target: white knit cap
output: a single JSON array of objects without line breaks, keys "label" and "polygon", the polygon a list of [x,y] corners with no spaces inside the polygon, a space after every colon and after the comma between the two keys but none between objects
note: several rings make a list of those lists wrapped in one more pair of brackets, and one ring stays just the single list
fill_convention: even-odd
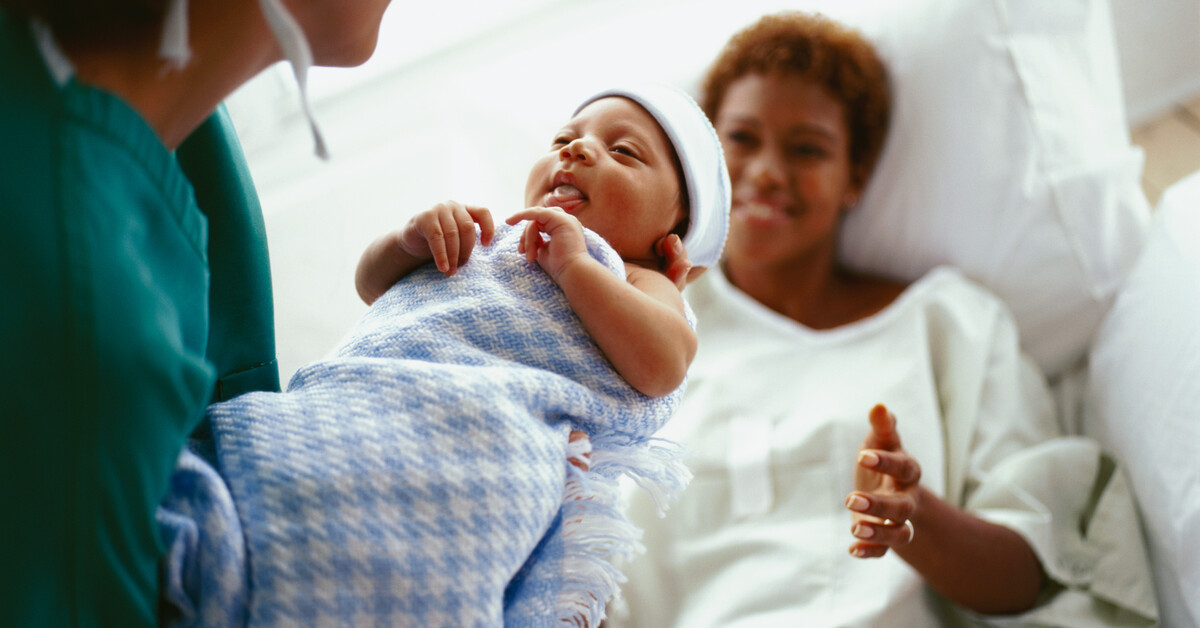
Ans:
[{"label": "white knit cap", "polygon": [[575,114],[594,101],[608,97],[625,97],[635,102],[651,114],[666,133],[680,162],[689,200],[689,226],[683,240],[690,262],[696,267],[714,267],[720,258],[728,230],[731,199],[731,186],[719,138],[705,114],[686,92],[667,85],[648,83],[603,90],[585,100],[576,110]]}]

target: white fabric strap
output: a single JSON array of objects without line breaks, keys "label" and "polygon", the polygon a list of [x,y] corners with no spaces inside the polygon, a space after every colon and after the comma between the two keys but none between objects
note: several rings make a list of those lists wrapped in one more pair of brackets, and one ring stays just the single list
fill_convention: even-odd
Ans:
[{"label": "white fabric strap", "polygon": [[57,85],[61,87],[74,75],[75,69],[68,57],[61,50],[48,26],[37,20],[31,20],[30,25],[35,42],[46,65]]},{"label": "white fabric strap", "polygon": [[300,92],[302,110],[309,123],[315,144],[315,153],[322,159],[328,159],[328,152],[324,141],[311,110],[308,98],[306,84],[307,71],[313,64],[313,56],[306,38],[299,24],[279,0],[260,0],[260,5],[267,22],[282,51],[291,64]]},{"label": "white fabric strap", "polygon": [[[299,24],[278,0],[260,0],[260,5],[269,26],[285,56],[292,65],[299,89],[303,113],[308,121],[315,143],[315,153],[322,159],[328,159],[328,151],[309,104],[306,85],[307,70],[313,65],[313,57],[306,38]],[[188,0],[170,0],[164,20],[159,52],[160,56],[168,61],[172,69],[179,69],[185,66],[192,55],[188,41]],[[59,86],[65,85],[75,72],[74,66],[58,45],[47,25],[33,19],[30,24],[34,39],[51,75]]]},{"label": "white fabric strap", "polygon": [[191,52],[188,41],[188,0],[170,0],[164,19],[162,37],[159,50],[159,56],[167,60],[172,69],[182,69],[190,60]]}]

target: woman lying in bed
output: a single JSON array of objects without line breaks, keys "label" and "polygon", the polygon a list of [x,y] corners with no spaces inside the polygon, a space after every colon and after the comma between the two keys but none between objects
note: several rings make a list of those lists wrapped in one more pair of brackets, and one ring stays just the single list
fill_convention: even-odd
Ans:
[{"label": "woman lying in bed", "polygon": [[1143,625],[1154,623],[1133,603],[1130,583],[1145,582],[1144,559],[1136,519],[1123,478],[1092,442],[1060,438],[1049,394],[1037,368],[1019,350],[1015,325],[1003,303],[954,269],[940,268],[910,284],[845,268],[836,256],[843,216],[855,208],[879,155],[889,121],[889,91],[884,69],[871,45],[859,34],[818,15],[787,13],[767,17],[734,36],[708,72],[702,100],[725,148],[734,192],[730,234],[723,262],[684,293],[697,313],[700,344],[679,414],[662,435],[684,442],[695,479],[666,520],[655,516],[652,505],[636,496],[631,518],[646,530],[647,555],[628,567],[628,624],[647,627],[762,626],[937,626],[971,615],[1017,616],[1020,623]]}]

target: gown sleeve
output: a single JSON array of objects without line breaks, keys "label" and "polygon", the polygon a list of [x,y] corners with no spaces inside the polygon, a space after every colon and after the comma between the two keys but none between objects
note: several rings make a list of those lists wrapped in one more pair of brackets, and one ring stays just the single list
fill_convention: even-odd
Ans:
[{"label": "gown sleeve", "polygon": [[[955,359],[940,360],[946,372],[943,391],[950,472],[947,495],[973,514],[1016,531],[1028,542],[1040,561],[1046,580],[1037,606],[1025,614],[1003,618],[968,615],[973,621],[996,626],[1156,626],[1157,612],[1145,546],[1128,480],[1116,461],[1091,440],[1062,434],[1046,386],[1036,367],[1019,351],[1015,326],[1003,308],[997,306],[987,328],[991,342],[979,359],[961,360],[970,351],[958,350],[959,364],[946,369]],[[954,341],[944,341],[945,354],[953,354]]]}]

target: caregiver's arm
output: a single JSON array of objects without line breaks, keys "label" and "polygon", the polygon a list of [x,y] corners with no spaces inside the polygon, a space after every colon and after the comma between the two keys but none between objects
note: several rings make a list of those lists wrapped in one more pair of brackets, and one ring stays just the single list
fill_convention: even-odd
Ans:
[{"label": "caregiver's arm", "polygon": [[1042,585],[1042,570],[1033,550],[1020,535],[1010,529],[979,518],[952,505],[920,485],[920,466],[901,446],[895,418],[883,405],[876,405],[870,412],[871,430],[860,449],[855,479],[856,490],[847,496],[846,506],[855,513],[852,534],[858,539],[850,548],[851,554],[863,558],[883,556],[890,548],[919,572],[930,585],[952,601],[978,613],[1000,615],[1023,612],[1033,607]]},{"label": "caregiver's arm", "polygon": [[[627,277],[623,281],[588,253],[581,226],[576,218],[558,209],[534,207],[516,213],[508,219],[509,224],[529,220],[519,250],[531,261],[535,260],[562,289],[573,310],[613,366],[632,387],[649,396],[663,396],[675,390],[683,381],[696,351],[697,339],[686,319],[682,297],[676,285],[662,273],[626,264]],[[542,233],[550,237],[543,241]]]},{"label": "caregiver's arm", "polygon": [[468,260],[476,239],[475,223],[480,225],[480,240],[485,246],[490,244],[494,231],[492,217],[486,208],[462,204],[454,201],[446,201],[412,217],[404,228],[385,235],[368,246],[361,257],[356,271],[355,284],[360,298],[369,305],[398,281],[417,268],[432,260],[440,271],[449,276]]}]

